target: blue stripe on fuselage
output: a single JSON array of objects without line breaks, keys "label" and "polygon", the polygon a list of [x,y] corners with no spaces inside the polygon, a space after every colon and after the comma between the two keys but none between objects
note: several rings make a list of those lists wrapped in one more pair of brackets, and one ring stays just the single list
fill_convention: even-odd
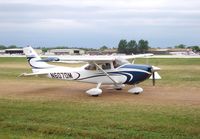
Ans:
[{"label": "blue stripe on fuselage", "polygon": [[[140,71],[127,71],[123,73],[128,73],[132,75],[133,76],[132,80],[129,79],[131,78],[127,76],[129,76],[131,75],[125,74],[122,75],[126,75],[127,77],[127,81],[124,83],[129,84],[136,84],[141,82],[145,80],[151,76],[151,74],[148,74],[152,72],[151,71],[152,67],[148,65],[134,64],[129,64],[125,65],[119,68],[122,69],[131,69],[142,70]],[[149,73],[147,73],[148,71]]]},{"label": "blue stripe on fuselage", "polygon": [[126,73],[128,73],[132,75],[133,76],[132,80],[128,80],[124,83],[129,84],[137,84],[145,80],[151,76],[152,75],[145,72],[137,71],[126,71]]},{"label": "blue stripe on fuselage", "polygon": [[128,64],[126,65],[125,65],[121,67],[120,68],[120,69],[124,68],[135,69],[143,70],[149,72],[151,72],[152,66],[148,65],[136,64]]}]

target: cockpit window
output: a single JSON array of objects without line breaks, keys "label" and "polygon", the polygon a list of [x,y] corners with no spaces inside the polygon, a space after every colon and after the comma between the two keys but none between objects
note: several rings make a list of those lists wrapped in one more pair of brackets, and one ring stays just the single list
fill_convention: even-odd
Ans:
[{"label": "cockpit window", "polygon": [[117,60],[113,61],[113,67],[116,68],[120,66],[119,63],[118,63],[115,61]]},{"label": "cockpit window", "polygon": [[116,68],[122,65],[129,63],[127,60],[119,58],[117,58],[114,62],[113,60],[113,64],[114,68]]}]

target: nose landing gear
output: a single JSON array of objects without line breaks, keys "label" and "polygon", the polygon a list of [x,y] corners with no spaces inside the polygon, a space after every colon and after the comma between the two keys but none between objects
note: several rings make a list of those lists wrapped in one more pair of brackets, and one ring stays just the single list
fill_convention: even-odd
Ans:
[{"label": "nose landing gear", "polygon": [[137,87],[135,84],[134,87],[128,90],[129,93],[136,94],[137,95],[143,92],[143,89],[141,87]]}]

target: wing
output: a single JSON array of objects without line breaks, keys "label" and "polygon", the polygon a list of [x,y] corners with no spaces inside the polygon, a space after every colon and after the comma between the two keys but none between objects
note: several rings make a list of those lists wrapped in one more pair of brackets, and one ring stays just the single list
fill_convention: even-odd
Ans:
[{"label": "wing", "polygon": [[128,60],[129,59],[131,59],[139,58],[152,56],[154,55],[152,53],[146,53],[148,54],[143,54],[131,55],[127,55],[121,57]]},{"label": "wing", "polygon": [[59,57],[60,61],[83,61],[87,62],[96,61],[114,61],[115,59],[115,57],[113,56],[93,56],[87,55],[85,56],[71,56],[63,57]]},{"label": "wing", "polygon": [[75,61],[85,62],[89,62],[89,63],[94,61],[97,62],[104,62],[115,61],[117,59],[127,59],[125,60],[132,59],[142,57],[154,56],[152,55],[154,54],[139,54],[137,55],[106,55],[98,56],[100,55],[96,56],[87,55],[81,56],[67,56],[63,57],[65,56],[59,57],[49,57],[45,59],[40,60],[40,61],[47,62],[58,62],[69,63],[73,63]]}]

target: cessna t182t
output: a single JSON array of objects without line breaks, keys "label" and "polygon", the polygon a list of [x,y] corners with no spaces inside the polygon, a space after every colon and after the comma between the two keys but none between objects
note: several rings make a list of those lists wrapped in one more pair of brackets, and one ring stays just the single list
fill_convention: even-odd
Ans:
[{"label": "cessna t182t", "polygon": [[[32,73],[23,73],[21,76],[45,75],[50,78],[65,80],[72,80],[82,82],[93,83],[98,85],[94,88],[87,90],[86,93],[93,96],[97,96],[102,93],[102,89],[100,89],[101,85],[112,85],[114,89],[120,90],[127,84],[134,87],[128,90],[129,93],[138,94],[144,91],[142,88],[135,85],[147,79],[152,78],[153,82],[153,85],[155,85],[155,79],[161,78],[157,72],[160,68],[154,66],[146,65],[132,64],[126,60],[138,58],[139,57],[150,56],[153,54],[147,54],[116,56],[79,56],[57,57],[50,57],[41,59],[33,49],[32,47],[28,46],[23,49],[29,63],[32,68]],[[50,62],[61,62],[66,63],[70,61],[79,61],[88,62],[84,66],[77,68],[58,66],[47,63]]]}]

